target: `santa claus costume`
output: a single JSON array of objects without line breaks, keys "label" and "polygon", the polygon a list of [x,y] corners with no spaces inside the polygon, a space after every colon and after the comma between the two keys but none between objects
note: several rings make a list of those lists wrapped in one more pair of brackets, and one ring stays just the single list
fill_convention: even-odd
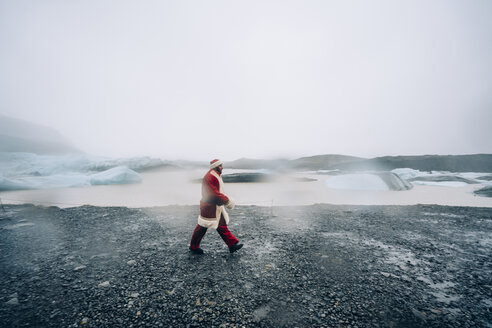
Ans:
[{"label": "santa claus costume", "polygon": [[200,243],[208,229],[216,229],[219,234],[229,248],[229,251],[232,253],[240,249],[243,245],[238,243],[238,239],[230,232],[227,226],[229,222],[229,216],[225,208],[233,209],[235,204],[232,198],[228,197],[224,194],[224,184],[221,177],[223,162],[217,159],[210,161],[210,169],[205,175],[202,181],[202,198],[200,202],[200,214],[198,218],[198,223],[193,233],[189,248],[192,253],[199,254],[203,254],[203,250],[200,247]]}]

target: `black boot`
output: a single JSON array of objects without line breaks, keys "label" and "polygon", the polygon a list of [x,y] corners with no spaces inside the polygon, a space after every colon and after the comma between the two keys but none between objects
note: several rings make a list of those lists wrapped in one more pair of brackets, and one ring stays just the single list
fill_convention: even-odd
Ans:
[{"label": "black boot", "polygon": [[230,253],[234,253],[235,252],[243,247],[243,244],[239,244],[239,242],[236,242],[235,244],[230,247],[229,248]]},{"label": "black boot", "polygon": [[203,254],[205,252],[200,248],[196,249],[192,249],[191,247],[189,248],[191,253],[199,255]]}]

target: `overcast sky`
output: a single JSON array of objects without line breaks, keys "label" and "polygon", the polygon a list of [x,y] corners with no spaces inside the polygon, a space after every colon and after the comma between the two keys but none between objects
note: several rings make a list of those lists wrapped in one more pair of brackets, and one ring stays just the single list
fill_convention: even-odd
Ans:
[{"label": "overcast sky", "polygon": [[251,1],[120,1],[95,1],[0,0],[0,113],[55,128],[79,148],[91,154],[113,156],[151,155],[169,159],[253,158],[296,157],[320,154],[342,154],[366,157],[395,155],[492,153],[492,0],[332,1]]}]

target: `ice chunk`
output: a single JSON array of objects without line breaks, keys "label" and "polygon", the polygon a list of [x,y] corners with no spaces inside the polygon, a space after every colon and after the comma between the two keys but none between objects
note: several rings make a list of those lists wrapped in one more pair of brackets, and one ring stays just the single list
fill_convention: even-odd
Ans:
[{"label": "ice chunk", "polygon": [[463,187],[468,185],[467,183],[458,181],[444,181],[440,182],[432,181],[412,181],[412,184],[417,185],[435,186],[450,187]]},{"label": "ice chunk", "polygon": [[28,176],[48,176],[57,174],[80,173],[92,173],[104,171],[120,166],[125,166],[133,170],[138,171],[158,167],[164,167],[171,164],[156,158],[144,157],[122,158],[113,159],[109,158],[81,154],[63,155],[39,155],[30,153],[0,152],[0,171],[5,178]]},{"label": "ice chunk", "polygon": [[396,174],[401,178],[405,180],[406,180],[417,177],[417,176],[421,176],[426,174],[425,172],[421,172],[421,171],[409,168],[399,168],[391,171],[391,172]]},{"label": "ice chunk", "polygon": [[0,191],[16,190],[31,189],[29,186],[24,183],[20,182],[22,181],[17,181],[0,176]]},{"label": "ice chunk", "polygon": [[88,176],[81,174],[57,174],[59,175],[43,176],[36,176],[20,177],[16,179],[0,177],[0,191],[5,190],[13,190],[36,189],[54,188],[63,187],[89,186]]},{"label": "ice chunk", "polygon": [[118,184],[122,184],[137,183],[141,182],[141,178],[138,173],[124,166],[120,166],[95,174],[91,175],[90,180],[90,185],[99,185]]},{"label": "ice chunk", "polygon": [[386,183],[390,190],[400,191],[403,190],[408,190],[413,188],[413,185],[400,177],[396,174],[392,172],[378,172],[374,174],[378,175],[385,183]]},{"label": "ice chunk", "polygon": [[488,197],[492,197],[492,186],[486,186],[478,190],[475,190],[474,192],[476,195]]},{"label": "ice chunk", "polygon": [[[0,152],[0,186],[0,191],[13,190],[76,187],[107,184],[119,184],[136,183],[141,181],[140,175],[131,169],[134,168],[142,170],[147,168],[166,165],[162,160],[144,157],[125,159],[116,159],[112,160],[88,155],[59,155],[55,156],[26,153],[12,153]],[[128,163],[130,167],[120,164]]]}]

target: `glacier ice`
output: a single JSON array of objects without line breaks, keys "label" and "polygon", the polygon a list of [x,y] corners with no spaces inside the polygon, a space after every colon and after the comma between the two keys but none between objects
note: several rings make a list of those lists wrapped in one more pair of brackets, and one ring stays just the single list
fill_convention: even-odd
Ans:
[{"label": "glacier ice", "polygon": [[117,166],[119,167],[112,168],[103,172],[97,173],[90,176],[90,184],[93,185],[124,184],[133,183],[137,183],[141,182],[141,178],[139,174],[125,166]]},{"label": "glacier ice", "polygon": [[141,182],[141,177],[136,171],[167,165],[162,160],[148,157],[141,157],[113,159],[81,154],[67,155],[40,155],[29,153],[18,153],[0,152],[0,191],[31,189],[38,189],[72,187],[80,187],[93,185],[124,184]]},{"label": "glacier ice", "polygon": [[401,178],[396,174],[392,172],[366,172],[362,173],[339,174],[325,180],[325,186],[332,189],[355,190],[369,190],[378,191],[389,190],[398,191],[411,189],[413,185]]},{"label": "glacier ice", "polygon": [[42,176],[75,172],[82,173],[92,173],[104,171],[119,166],[125,166],[134,171],[141,171],[147,169],[166,165],[168,163],[156,158],[144,157],[138,157],[114,159],[96,156],[82,154],[62,155],[40,155],[29,153],[18,153],[0,152],[0,171],[2,175],[7,177],[18,176]]},{"label": "glacier ice", "polygon": [[0,176],[0,191],[18,190],[29,189],[33,189],[28,186],[20,181],[17,181],[6,178],[2,176]]},{"label": "glacier ice", "polygon": [[417,177],[417,176],[421,176],[426,173],[414,169],[408,168],[399,168],[397,169],[393,169],[391,172],[396,174],[401,178],[405,180],[406,180]]}]

